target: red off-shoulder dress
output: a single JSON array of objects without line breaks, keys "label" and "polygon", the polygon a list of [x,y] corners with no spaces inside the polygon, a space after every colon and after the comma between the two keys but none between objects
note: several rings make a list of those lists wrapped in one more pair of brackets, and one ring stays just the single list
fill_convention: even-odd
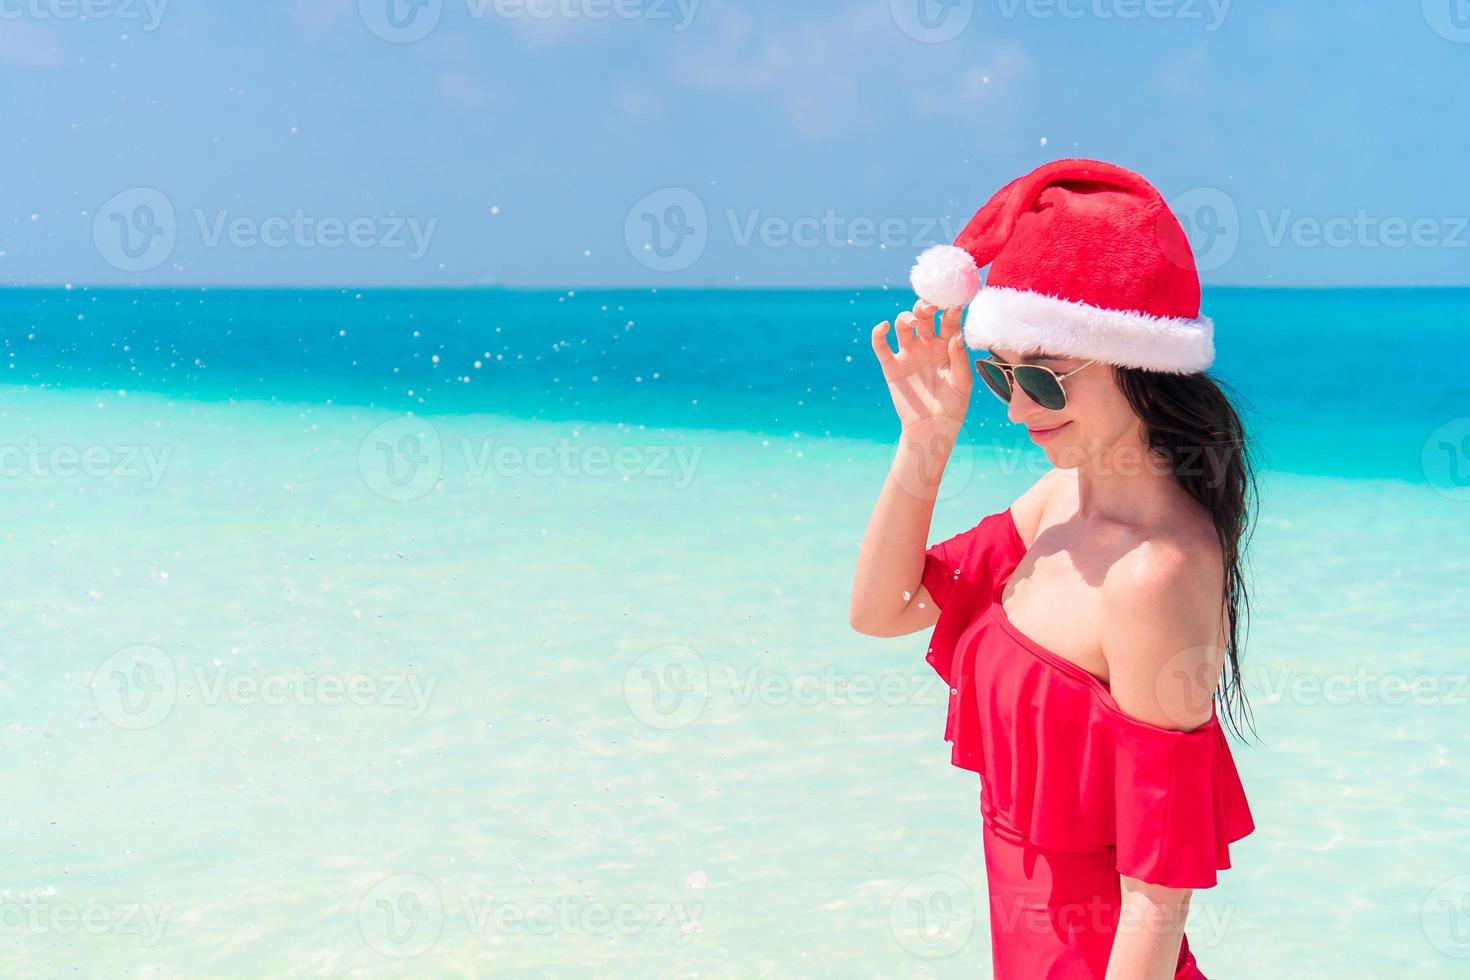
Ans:
[{"label": "red off-shoulder dress", "polygon": [[[1001,603],[1003,588],[1027,551],[1009,508],[927,550],[922,581],[940,609],[927,660],[950,687],[945,739],[952,743],[952,764],[979,773],[995,980],[1059,980],[1103,978],[1115,934],[1122,928],[1119,874],[1164,886],[1200,889],[1216,885],[1216,870],[1230,868],[1229,845],[1255,830],[1247,801],[1218,717],[1187,733],[1158,727],[1123,713],[1103,680],[1027,638],[1008,620]],[[1203,978],[1185,939],[1182,943],[1175,978]]]}]

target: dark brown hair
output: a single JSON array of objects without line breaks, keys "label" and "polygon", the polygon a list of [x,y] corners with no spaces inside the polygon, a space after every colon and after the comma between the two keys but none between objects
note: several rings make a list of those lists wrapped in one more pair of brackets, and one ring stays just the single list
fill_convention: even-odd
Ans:
[{"label": "dark brown hair", "polygon": [[1259,492],[1254,469],[1254,451],[1236,408],[1218,381],[1205,373],[1177,374],[1114,366],[1115,381],[1144,425],[1147,447],[1162,454],[1183,489],[1210,512],[1221,548],[1225,573],[1222,600],[1229,621],[1224,668],[1215,698],[1222,721],[1240,738],[1243,724],[1255,732],[1242,684],[1240,662],[1249,615],[1249,597],[1245,579],[1246,549],[1254,524]]}]

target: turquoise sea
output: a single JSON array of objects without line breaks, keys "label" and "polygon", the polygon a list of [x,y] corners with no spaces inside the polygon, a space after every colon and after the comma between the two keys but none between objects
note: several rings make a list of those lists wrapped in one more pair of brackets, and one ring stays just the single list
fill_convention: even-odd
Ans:
[{"label": "turquoise sea", "polygon": [[[0,291],[0,509],[5,557],[0,603],[1,975],[8,977],[969,977],[990,975],[976,776],[951,766],[943,738],[945,691],[923,659],[928,633],[873,640],[846,624],[853,561],[898,435],[867,333],[913,300],[896,292],[71,290]],[[1261,516],[1251,552],[1252,619],[1244,669],[1260,740],[1233,746],[1258,825],[1214,889],[1195,893],[1189,938],[1211,978],[1456,977],[1470,973],[1470,380],[1470,290],[1214,290],[1204,305],[1217,321],[1217,375],[1235,391],[1263,451]],[[935,512],[934,541],[1005,507],[1047,464],[980,390]]]}]

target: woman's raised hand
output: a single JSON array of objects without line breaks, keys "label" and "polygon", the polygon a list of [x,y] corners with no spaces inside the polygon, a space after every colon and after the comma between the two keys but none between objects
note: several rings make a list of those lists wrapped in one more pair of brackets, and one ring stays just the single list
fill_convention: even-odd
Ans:
[{"label": "woman's raised hand", "polygon": [[940,319],[939,334],[935,335],[934,320],[938,308],[921,300],[909,311],[897,317],[898,350],[895,355],[886,339],[890,324],[887,320],[872,330],[872,345],[880,364],[903,428],[919,425],[931,426],[937,424],[959,430],[967,412],[974,380],[961,333],[962,307],[946,309]]}]

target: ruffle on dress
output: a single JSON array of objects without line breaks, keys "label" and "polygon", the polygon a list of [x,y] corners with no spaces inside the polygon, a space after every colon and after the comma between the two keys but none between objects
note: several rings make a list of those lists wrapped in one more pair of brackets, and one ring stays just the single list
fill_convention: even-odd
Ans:
[{"label": "ruffle on dress", "polygon": [[952,745],[952,763],[981,775],[983,813],[989,822],[1044,849],[1079,852],[1114,847],[1117,871],[1130,877],[1168,887],[1205,888],[1217,884],[1216,872],[1230,867],[1229,844],[1253,832],[1255,824],[1218,717],[1189,732],[1165,729],[1125,714],[1117,705],[1105,683],[1080,666],[1031,641],[1009,621],[999,600],[1004,586],[1026,550],[1008,509],[927,550],[923,582],[940,608],[927,659],[950,687],[945,737]]}]

